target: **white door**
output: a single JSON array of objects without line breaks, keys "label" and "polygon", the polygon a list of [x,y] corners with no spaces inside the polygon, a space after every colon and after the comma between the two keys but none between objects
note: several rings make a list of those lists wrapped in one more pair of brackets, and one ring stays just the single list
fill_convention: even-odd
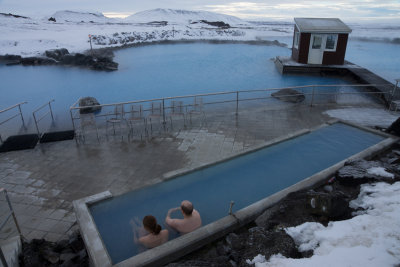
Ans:
[{"label": "white door", "polygon": [[311,38],[310,42],[308,60],[308,64],[322,64],[324,49],[326,41],[326,35],[316,34],[311,34]]}]

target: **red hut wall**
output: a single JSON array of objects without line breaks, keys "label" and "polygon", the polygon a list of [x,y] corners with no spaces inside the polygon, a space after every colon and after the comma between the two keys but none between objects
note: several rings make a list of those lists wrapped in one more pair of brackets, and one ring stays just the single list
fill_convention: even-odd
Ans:
[{"label": "red hut wall", "polygon": [[338,39],[336,49],[337,50],[332,52],[330,51],[326,51],[324,52],[322,64],[327,65],[340,65],[344,64],[344,61],[347,44],[348,38],[348,34],[338,34]]},{"label": "red hut wall", "polygon": [[[308,60],[309,44],[311,36],[311,34],[309,33],[300,33],[299,40],[298,48],[295,48],[294,44],[295,38],[293,38],[292,53],[292,57],[295,61],[300,63],[307,64]],[[294,36],[297,31],[298,31],[296,26],[295,28],[294,33]]]}]

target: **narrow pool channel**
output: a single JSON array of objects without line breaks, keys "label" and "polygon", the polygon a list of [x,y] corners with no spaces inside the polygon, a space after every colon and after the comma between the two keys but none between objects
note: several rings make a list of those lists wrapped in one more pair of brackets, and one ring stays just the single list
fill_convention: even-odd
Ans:
[{"label": "narrow pool channel", "polygon": [[140,248],[134,244],[132,229],[129,223],[132,218],[137,217],[141,219],[146,215],[150,214],[154,215],[163,227],[166,214],[169,208],[179,206],[181,200],[187,199],[193,202],[195,208],[200,212],[204,226],[227,215],[230,201],[235,201],[234,212],[271,195],[341,161],[365,149],[382,141],[384,137],[343,124],[337,123],[330,126],[324,127],[307,134],[265,148],[176,178],[162,183],[151,186],[100,202],[89,207],[101,237],[114,265],[141,252]]}]

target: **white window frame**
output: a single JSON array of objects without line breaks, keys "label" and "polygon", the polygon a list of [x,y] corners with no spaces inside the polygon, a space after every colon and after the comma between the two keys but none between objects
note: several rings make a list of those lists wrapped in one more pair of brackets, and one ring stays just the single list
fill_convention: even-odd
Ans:
[{"label": "white window frame", "polygon": [[300,33],[299,31],[295,31],[294,38],[294,48],[298,49],[300,40]]},{"label": "white window frame", "polygon": [[[332,52],[336,51],[338,39],[338,34],[327,34],[326,36],[326,40],[325,47],[324,51],[330,51]],[[334,36],[335,38],[334,47],[332,49],[326,48],[326,46],[328,42],[328,37],[330,36]]]}]

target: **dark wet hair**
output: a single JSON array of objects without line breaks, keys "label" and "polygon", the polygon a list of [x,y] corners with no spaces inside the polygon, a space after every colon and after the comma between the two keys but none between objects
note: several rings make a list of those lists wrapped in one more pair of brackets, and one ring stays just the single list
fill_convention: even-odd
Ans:
[{"label": "dark wet hair", "polygon": [[183,212],[187,215],[191,215],[193,211],[193,206],[190,202],[190,205],[181,205],[181,208]]},{"label": "dark wet hair", "polygon": [[144,227],[145,227],[153,233],[157,235],[158,234],[159,234],[162,228],[161,227],[158,223],[157,225],[157,221],[155,217],[151,215],[148,215],[144,217],[143,222]]}]

